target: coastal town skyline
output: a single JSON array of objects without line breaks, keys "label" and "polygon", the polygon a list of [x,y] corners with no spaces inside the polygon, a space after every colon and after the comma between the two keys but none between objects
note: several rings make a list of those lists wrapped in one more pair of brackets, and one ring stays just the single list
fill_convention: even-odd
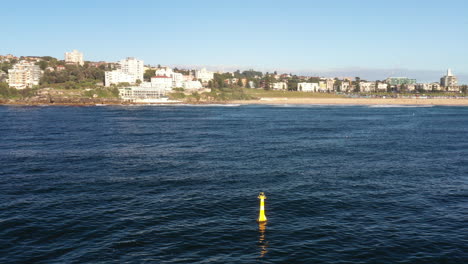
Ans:
[{"label": "coastal town skyline", "polygon": [[[193,68],[175,68],[159,65],[155,66],[146,64],[140,58],[128,57],[117,62],[94,61],[86,61],[83,53],[77,50],[65,52],[63,60],[47,56],[25,56],[17,57],[11,54],[0,56],[1,69],[7,72],[0,71],[0,81],[6,81],[11,88],[19,89],[44,87],[57,82],[67,89],[85,84],[88,87],[98,85],[107,87],[111,89],[118,88],[119,97],[124,100],[133,102],[140,101],[159,101],[168,94],[178,97],[177,93],[181,91],[188,94],[201,92],[207,94],[221,87],[258,88],[266,90],[310,92],[321,93],[345,93],[362,92],[366,93],[407,92],[413,93],[436,92],[466,93],[466,85],[460,84],[457,77],[449,67],[445,75],[441,77],[439,82],[419,82],[414,78],[390,76],[384,79],[374,80],[367,80],[358,76],[354,77],[336,76],[332,77],[295,75],[277,71],[266,73],[252,69],[245,71],[236,70],[231,72],[221,71],[216,72],[197,67]],[[93,79],[89,84],[83,78]],[[6,89],[3,93],[9,93]]]},{"label": "coastal town skyline", "polygon": [[[175,65],[171,64],[165,65],[144,63],[145,69],[161,67],[168,67],[177,69],[192,70],[208,69],[210,71],[220,73],[231,73],[237,71],[244,71],[255,70],[266,74],[276,72],[280,74],[285,74],[301,76],[346,79],[359,77],[361,79],[371,81],[383,81],[389,78],[400,77],[408,78],[417,80],[421,83],[429,83],[436,82],[440,78],[434,76],[440,76],[442,70],[433,70],[430,74],[424,71],[415,71],[404,69],[371,69],[359,68],[358,71],[345,68],[330,70],[300,71],[296,72],[281,68],[257,69],[257,68],[237,66],[224,66],[226,65],[217,66],[200,64],[196,65]],[[76,63],[83,66],[85,62],[93,64],[112,63],[119,64],[122,60],[112,61],[97,61],[85,60],[82,52],[75,49],[73,51],[65,52],[63,57],[43,56],[31,56],[8,54],[0,54],[0,59],[3,60],[24,58],[35,61],[36,63],[44,57],[50,57],[67,62],[74,61],[76,58]],[[456,69],[449,68],[445,69],[456,73],[457,78],[460,85],[465,85],[468,81],[468,75],[464,74],[459,74]],[[135,58],[126,56],[126,58]]]},{"label": "coastal town skyline", "polygon": [[61,57],[64,50],[79,49],[85,53],[88,61],[116,61],[129,56],[141,58],[148,64],[159,64],[173,67],[194,66],[206,67],[211,70],[232,71],[236,69],[256,69],[264,72],[276,70],[300,75],[337,76],[359,76],[369,79],[382,79],[388,76],[411,76],[422,81],[434,81],[440,77],[440,71],[452,68],[463,84],[468,80],[468,67],[464,47],[468,44],[467,37],[466,16],[467,4],[462,1],[453,1],[447,6],[434,1],[393,1],[389,3],[376,3],[372,1],[333,1],[329,3],[317,2],[294,1],[285,5],[275,1],[237,2],[231,5],[218,5],[213,1],[180,1],[174,4],[139,1],[130,3],[119,1],[93,3],[82,1],[78,3],[65,3],[54,1],[40,3],[32,2],[25,6],[14,3],[5,3],[6,17],[10,22],[4,33],[16,37],[6,39],[0,48],[0,54],[7,54]]}]

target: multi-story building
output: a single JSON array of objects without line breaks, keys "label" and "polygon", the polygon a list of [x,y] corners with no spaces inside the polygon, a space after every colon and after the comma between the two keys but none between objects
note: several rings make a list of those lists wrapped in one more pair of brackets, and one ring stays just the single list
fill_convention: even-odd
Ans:
[{"label": "multi-story building", "polygon": [[186,90],[199,90],[203,88],[202,83],[201,85],[200,81],[185,81],[182,88],[184,88]]},{"label": "multi-story building", "polygon": [[286,82],[275,82],[277,83],[272,83],[270,84],[270,88],[273,90],[287,90],[288,87]]},{"label": "multi-story building", "polygon": [[412,92],[416,90],[416,84],[405,84],[401,85],[399,90],[403,92],[405,91]]},{"label": "multi-story building", "polygon": [[80,66],[84,65],[83,53],[82,53],[77,50],[73,50],[72,52],[65,52],[65,62],[68,63],[72,63],[82,65]]},{"label": "multi-story building", "polygon": [[120,71],[125,73],[134,75],[137,81],[138,80],[143,81],[144,71],[144,62],[143,60],[139,60],[135,58],[131,57],[127,57],[127,58],[122,60],[119,62],[120,66]]},{"label": "multi-story building", "polygon": [[297,88],[298,91],[309,92],[318,92],[320,87],[318,83],[308,83],[304,82],[302,83],[298,83]]},{"label": "multi-story building", "polygon": [[421,91],[440,91],[441,89],[441,85],[438,83],[419,83],[415,85],[415,89]]},{"label": "multi-story building", "polygon": [[451,69],[447,69],[447,74],[440,79],[440,85],[446,89],[446,91],[457,91],[458,89],[458,82],[457,77],[453,75]]},{"label": "multi-story building", "polygon": [[143,82],[141,85],[137,86],[124,87],[119,89],[119,94],[122,99],[135,102],[145,102],[147,103],[164,101],[164,95],[166,94],[166,90],[162,89],[158,86],[154,86],[149,82]]},{"label": "multi-story building", "polygon": [[172,76],[174,73],[172,69],[168,67],[162,67],[155,70],[155,75],[158,76],[163,76],[172,77]]},{"label": "multi-story building", "polygon": [[111,84],[126,83],[133,84],[137,81],[134,75],[123,72],[116,70],[114,71],[109,71],[105,72],[105,86],[110,86]]},{"label": "multi-story building", "polygon": [[182,87],[184,82],[184,77],[182,73],[180,73],[174,72],[171,77],[172,77],[172,82],[173,82],[172,86],[177,88],[178,87]]},{"label": "multi-story building", "polygon": [[17,89],[22,89],[30,87],[34,85],[38,85],[41,77],[42,76],[42,72],[39,66],[31,62],[22,61],[14,65],[12,69],[8,70],[8,85]]},{"label": "multi-story building", "polygon": [[378,82],[376,87],[376,91],[381,92],[386,92],[388,88],[388,84],[386,83]]},{"label": "multi-story building", "polygon": [[334,83],[334,90],[340,92],[350,92],[352,88],[351,83],[350,81],[344,80],[339,80]]},{"label": "multi-story building", "polygon": [[210,81],[211,80],[213,80],[214,76],[214,72],[208,71],[204,68],[203,69],[195,71],[195,77],[197,80],[201,80],[202,83],[206,83]]},{"label": "multi-story building", "polygon": [[406,77],[390,77],[386,79],[385,82],[391,86],[398,86],[408,84],[416,84],[416,79],[410,79]]},{"label": "multi-story building", "polygon": [[363,92],[374,92],[376,89],[376,83],[374,82],[366,82],[360,81],[362,82],[359,82],[360,91]]},{"label": "multi-story building", "polygon": [[168,91],[172,90],[173,86],[173,84],[172,77],[164,76],[155,76],[151,78],[151,86],[155,88],[159,89],[163,91]]},{"label": "multi-story building", "polygon": [[119,69],[113,71],[105,72],[105,86],[109,86],[112,84],[116,84],[120,83],[127,82],[131,84],[135,84],[138,80],[143,81],[144,69],[144,61],[129,57],[124,59],[119,62]]}]

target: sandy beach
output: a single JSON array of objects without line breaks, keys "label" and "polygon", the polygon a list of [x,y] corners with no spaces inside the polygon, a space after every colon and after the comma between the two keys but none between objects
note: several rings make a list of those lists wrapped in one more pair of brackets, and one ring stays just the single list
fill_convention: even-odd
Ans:
[{"label": "sandy beach", "polygon": [[437,105],[468,106],[468,98],[262,98],[258,100],[245,100],[233,101],[230,103],[243,104],[315,104],[334,105],[332,104],[341,105]]}]

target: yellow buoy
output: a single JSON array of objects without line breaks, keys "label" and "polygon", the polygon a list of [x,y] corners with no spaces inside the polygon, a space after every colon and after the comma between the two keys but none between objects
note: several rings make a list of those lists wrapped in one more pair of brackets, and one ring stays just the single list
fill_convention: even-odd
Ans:
[{"label": "yellow buoy", "polygon": [[261,192],[258,197],[260,200],[260,208],[259,217],[257,221],[258,222],[260,223],[268,221],[265,215],[265,210],[264,201],[266,198],[266,197],[263,192]]}]

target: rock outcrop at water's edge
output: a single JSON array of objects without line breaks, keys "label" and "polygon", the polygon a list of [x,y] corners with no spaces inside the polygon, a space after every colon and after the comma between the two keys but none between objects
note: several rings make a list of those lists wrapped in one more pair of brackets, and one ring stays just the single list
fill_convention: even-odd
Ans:
[{"label": "rock outcrop at water's edge", "polygon": [[0,99],[0,104],[5,105],[85,105],[108,104],[130,104],[123,100],[116,98],[61,98],[59,97],[55,98],[51,98],[29,97],[31,98],[19,99]]}]

